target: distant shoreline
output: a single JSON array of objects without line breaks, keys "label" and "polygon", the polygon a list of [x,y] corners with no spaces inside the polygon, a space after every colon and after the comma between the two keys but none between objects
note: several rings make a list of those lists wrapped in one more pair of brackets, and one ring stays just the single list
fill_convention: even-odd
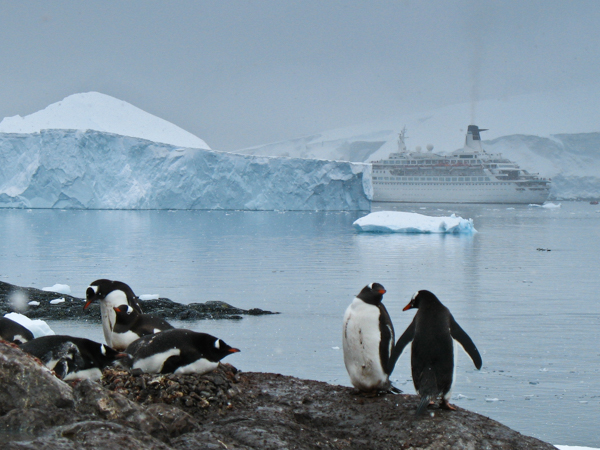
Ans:
[{"label": "distant shoreline", "polygon": [[[0,281],[0,312],[2,316],[11,312],[21,313],[32,319],[55,320],[85,320],[91,322],[100,322],[99,304],[94,303],[84,311],[84,299],[54,292],[45,291],[30,287],[21,287]],[[144,313],[159,316],[167,320],[176,320],[235,319],[239,320],[246,316],[268,315],[280,313],[254,308],[247,310],[241,309],[222,301],[209,301],[202,303],[181,304],[166,298],[160,298],[155,300],[140,300]],[[25,297],[21,303],[26,309],[16,308],[11,298],[16,292]],[[64,301],[53,304],[49,302],[59,299],[64,299]]]}]

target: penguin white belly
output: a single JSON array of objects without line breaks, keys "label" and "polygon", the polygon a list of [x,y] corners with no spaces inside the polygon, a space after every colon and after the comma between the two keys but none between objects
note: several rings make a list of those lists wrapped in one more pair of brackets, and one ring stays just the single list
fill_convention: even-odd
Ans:
[{"label": "penguin white belly", "polygon": [[112,332],[111,335],[112,345],[110,346],[116,350],[126,350],[127,346],[136,340],[141,336],[131,331],[128,331],[124,333],[120,333]]},{"label": "penguin white belly", "polygon": [[194,362],[187,365],[177,368],[174,373],[179,374],[179,373],[183,374],[190,373],[203,374],[214,371],[219,365],[219,362],[212,362],[204,358],[200,358]]},{"label": "penguin white belly", "polygon": [[383,369],[380,356],[380,348],[381,335],[379,327],[380,311],[378,307],[368,304],[356,298],[346,311],[344,318],[343,340],[344,362],[352,383],[356,388],[363,391],[384,390],[389,389],[389,381],[388,376]]},{"label": "penguin white belly", "polygon": [[140,359],[134,362],[132,369],[140,369],[146,373],[160,373],[166,360],[172,356],[176,356],[180,354],[180,349],[176,348],[173,348],[166,351],[159,353],[154,354],[145,358]]},{"label": "penguin white belly", "polygon": [[124,304],[128,304],[127,297],[123,291],[115,290],[106,295],[105,299],[100,301],[101,317],[104,335],[106,342],[109,347],[113,347],[112,331],[116,320],[116,314],[113,308]]}]

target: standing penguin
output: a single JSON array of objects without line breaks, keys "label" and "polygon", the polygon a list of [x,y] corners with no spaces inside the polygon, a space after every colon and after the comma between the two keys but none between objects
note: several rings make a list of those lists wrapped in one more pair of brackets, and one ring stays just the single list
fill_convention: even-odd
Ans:
[{"label": "standing penguin", "polygon": [[414,386],[421,399],[416,414],[422,413],[430,403],[436,400],[439,396],[443,397],[440,408],[456,410],[449,402],[453,380],[454,364],[454,340],[458,341],[471,358],[478,370],[482,365],[482,359],[475,345],[471,339],[455,320],[450,312],[439,300],[434,294],[426,290],[420,290],[412,298],[403,311],[414,308],[418,309],[412,322],[399,339],[394,348],[390,360],[389,372],[392,372],[396,362],[406,345],[412,341],[411,358],[411,367]]},{"label": "standing penguin", "polygon": [[112,331],[112,337],[113,347],[117,350],[125,350],[129,344],[143,336],[150,334],[154,334],[169,329],[175,328],[162,318],[156,317],[146,314],[141,314],[131,306],[124,304],[113,308],[116,314],[115,321]]},{"label": "standing penguin", "polygon": [[129,286],[123,282],[104,279],[100,279],[91,283],[86,292],[86,303],[83,309],[87,309],[93,301],[99,300],[100,305],[103,330],[106,342],[108,346],[113,347],[113,330],[116,320],[114,307],[118,307],[123,304],[129,305],[140,313],[142,313],[137,297]]},{"label": "standing penguin", "polygon": [[388,391],[392,388],[389,378],[389,362],[394,342],[394,329],[389,315],[382,301],[383,295],[386,291],[380,283],[373,283],[363,288],[346,310],[343,321],[343,342],[344,362],[352,383],[360,391],[372,393],[380,391]]}]

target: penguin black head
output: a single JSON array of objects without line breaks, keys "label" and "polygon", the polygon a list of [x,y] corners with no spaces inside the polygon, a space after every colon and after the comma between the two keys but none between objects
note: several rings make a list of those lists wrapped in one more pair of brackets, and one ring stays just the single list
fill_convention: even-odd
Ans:
[{"label": "penguin black head", "polygon": [[440,303],[439,299],[431,292],[427,290],[420,290],[415,293],[408,304],[403,308],[403,311],[406,311],[410,309],[418,309],[423,306],[426,307],[435,303]]},{"label": "penguin black head", "polygon": [[377,283],[371,283],[363,288],[357,297],[365,302],[370,304],[377,305],[382,302],[383,296],[386,292],[385,288],[381,284]]},{"label": "penguin black head", "polygon": [[106,279],[100,279],[93,281],[86,290],[86,303],[83,309],[87,309],[91,304],[93,302],[97,300],[100,301],[105,300],[110,293],[116,291],[121,291],[126,296],[128,304],[139,310],[139,304],[136,296],[131,288],[125,283],[118,281],[114,281]]},{"label": "penguin black head", "polygon": [[[230,346],[220,339],[217,338],[212,345],[213,349],[207,350],[207,359],[214,361],[219,361],[228,355],[235,353],[240,352],[240,350],[236,348]],[[212,339],[215,337],[211,337],[208,339]]]},{"label": "penguin black head", "polygon": [[139,316],[139,312],[132,307],[125,304],[123,304],[113,308],[115,312],[117,322],[124,324],[130,324],[134,322]]}]

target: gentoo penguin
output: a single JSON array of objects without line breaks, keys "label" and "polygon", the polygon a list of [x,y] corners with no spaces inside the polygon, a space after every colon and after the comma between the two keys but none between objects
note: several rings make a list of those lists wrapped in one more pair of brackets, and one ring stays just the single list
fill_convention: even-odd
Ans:
[{"label": "gentoo penguin", "polygon": [[34,338],[33,333],[28,329],[22,325],[10,319],[5,317],[0,317],[0,338],[1,338],[9,342],[12,342],[18,345],[25,343]]},{"label": "gentoo penguin", "polygon": [[389,360],[394,343],[394,329],[389,315],[382,301],[383,295],[386,291],[380,283],[371,283],[363,288],[346,310],[343,321],[343,344],[344,362],[352,383],[357,389],[363,392],[373,393],[393,389],[389,380]]},{"label": "gentoo penguin", "polygon": [[475,345],[471,339],[455,320],[450,312],[439,300],[434,294],[426,290],[420,290],[414,295],[409,303],[403,310],[418,309],[412,322],[396,343],[390,359],[390,374],[394,367],[405,346],[412,341],[411,356],[411,367],[414,386],[421,399],[416,414],[423,412],[430,403],[442,396],[441,408],[455,410],[454,406],[449,403],[453,381],[454,363],[454,340],[458,341],[471,358],[478,370],[482,365],[482,359]]},{"label": "gentoo penguin", "polygon": [[101,378],[101,373],[104,368],[119,359],[130,357],[126,354],[118,352],[107,346],[88,339],[61,335],[50,335],[37,338],[20,345],[21,349],[40,359],[48,368],[54,371],[57,377],[64,380],[89,379],[97,380]]},{"label": "gentoo penguin", "polygon": [[128,346],[126,352],[133,357],[132,369],[139,369],[143,372],[150,373],[194,373],[203,374],[215,370],[218,366],[220,360],[232,353],[241,352],[236,348],[232,348],[223,341],[211,335],[184,329],[171,329],[155,334],[143,336]]},{"label": "gentoo penguin", "polygon": [[115,324],[115,313],[114,308],[124,304],[129,305],[140,313],[142,312],[138,299],[130,287],[123,282],[104,279],[100,279],[91,283],[86,292],[86,303],[83,309],[87,309],[92,302],[99,300],[100,305],[103,330],[106,342],[109,347],[113,347],[113,328]]},{"label": "gentoo penguin", "polygon": [[113,308],[115,312],[115,322],[112,331],[112,341],[113,347],[117,350],[125,350],[129,344],[143,336],[150,334],[154,334],[169,329],[175,328],[164,320],[160,318],[145,314],[141,314],[131,306],[124,304]]}]

